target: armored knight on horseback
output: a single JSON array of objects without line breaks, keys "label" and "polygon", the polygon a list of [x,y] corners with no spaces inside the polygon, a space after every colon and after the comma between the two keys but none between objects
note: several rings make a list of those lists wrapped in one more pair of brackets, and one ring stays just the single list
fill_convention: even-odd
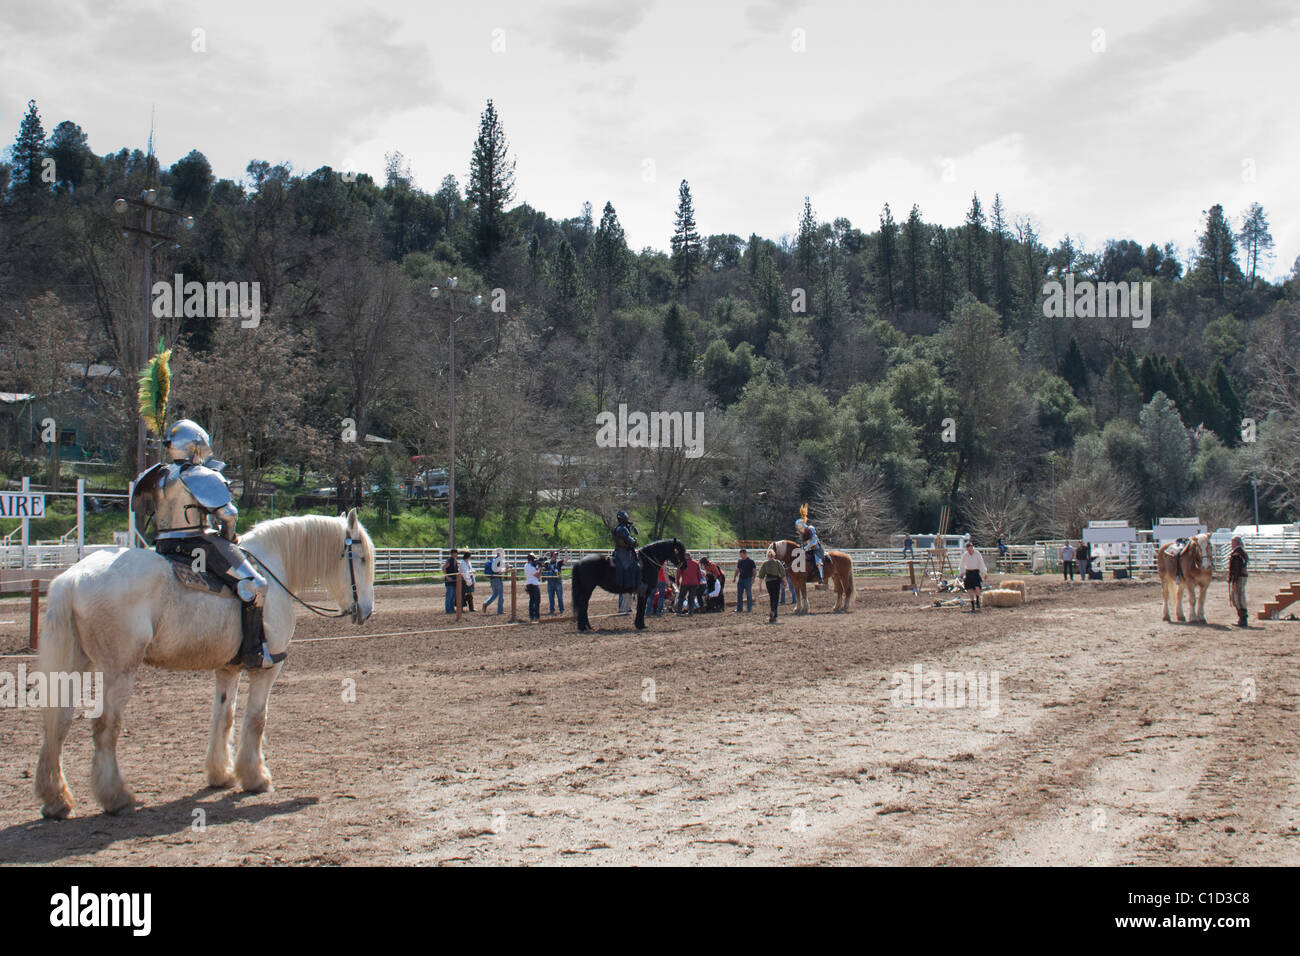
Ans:
[{"label": "armored knight on horseback", "polygon": [[616,587],[636,589],[640,581],[640,566],[636,551],[637,539],[637,530],[626,511],[619,511],[616,516],[617,523],[613,531],[615,549],[614,554],[615,576]]},{"label": "armored knight on horseback", "polygon": [[816,589],[822,589],[826,588],[823,567],[823,563],[825,559],[825,553],[817,532],[814,526],[807,521],[808,508],[807,504],[803,504],[800,509],[800,516],[795,523],[795,528],[799,535],[801,550],[805,556],[811,555],[817,578]]},{"label": "armored knight on horseback", "polygon": [[[229,484],[221,472],[226,463],[214,459],[209,435],[200,425],[186,418],[174,422],[161,443],[170,461],[157,463],[136,477],[131,504],[132,511],[153,516],[156,529],[155,548],[162,556],[179,555],[201,562],[200,566],[228,584],[242,603],[242,643],[234,662],[253,669],[274,666],[263,632],[263,612],[268,583],[238,545],[238,509],[233,502]],[[164,418],[169,379],[167,360],[170,353],[161,349],[141,376],[140,396],[142,413],[154,434],[160,433]]]}]

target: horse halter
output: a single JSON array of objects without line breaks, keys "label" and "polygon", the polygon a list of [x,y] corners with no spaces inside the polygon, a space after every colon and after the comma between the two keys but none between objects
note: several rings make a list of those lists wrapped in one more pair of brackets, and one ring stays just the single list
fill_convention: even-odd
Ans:
[{"label": "horse halter", "polygon": [[359,597],[355,574],[353,548],[354,540],[350,534],[345,531],[344,545],[339,558],[346,558],[348,566],[352,597],[352,603],[349,608],[340,612],[337,616],[341,617],[351,614],[354,624],[361,625],[363,622],[360,616]]}]

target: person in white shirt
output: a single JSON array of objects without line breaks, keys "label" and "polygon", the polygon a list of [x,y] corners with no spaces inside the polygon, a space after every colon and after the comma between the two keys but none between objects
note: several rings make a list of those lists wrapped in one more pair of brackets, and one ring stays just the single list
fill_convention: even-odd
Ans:
[{"label": "person in white shirt", "polygon": [[959,567],[963,574],[963,584],[967,592],[972,593],[971,606],[972,613],[981,609],[982,574],[987,572],[987,568],[982,554],[975,549],[971,541],[967,540],[964,551],[959,560]]},{"label": "person in white shirt", "polygon": [[475,577],[472,565],[470,552],[462,552],[459,562],[459,568],[462,581],[462,600],[468,604],[467,611],[474,612],[473,593]]},{"label": "person in white shirt", "polygon": [[540,562],[535,554],[529,553],[525,566],[525,577],[526,589],[529,599],[529,622],[540,622],[541,593],[540,588]]}]

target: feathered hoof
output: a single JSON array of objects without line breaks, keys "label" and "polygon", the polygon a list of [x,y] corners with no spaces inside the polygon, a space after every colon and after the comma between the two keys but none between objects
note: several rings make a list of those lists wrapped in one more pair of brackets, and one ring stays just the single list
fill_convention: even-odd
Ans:
[{"label": "feathered hoof", "polygon": [[129,810],[135,806],[135,800],[133,796],[129,791],[114,797],[103,805],[103,809],[106,814],[113,815],[117,815]]},{"label": "feathered hoof", "polygon": [[70,803],[61,801],[43,805],[41,811],[42,817],[46,819],[60,821],[69,819],[73,814],[73,809]]},{"label": "feathered hoof", "polygon": [[209,789],[216,790],[224,790],[233,788],[238,783],[232,772],[224,776],[213,777],[209,777],[207,785]]}]

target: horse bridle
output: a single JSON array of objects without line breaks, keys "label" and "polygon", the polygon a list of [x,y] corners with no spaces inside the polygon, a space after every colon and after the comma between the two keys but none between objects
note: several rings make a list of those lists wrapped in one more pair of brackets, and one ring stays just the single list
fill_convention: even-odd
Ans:
[{"label": "horse bridle", "polygon": [[353,546],[356,542],[346,531],[340,558],[347,558],[352,596],[352,603],[348,608],[335,612],[330,609],[310,604],[293,593],[264,562],[254,554],[239,546],[239,550],[254,561],[264,571],[296,602],[319,616],[327,618],[341,618],[351,615],[356,623],[360,624],[359,615],[359,596],[355,574]]}]

